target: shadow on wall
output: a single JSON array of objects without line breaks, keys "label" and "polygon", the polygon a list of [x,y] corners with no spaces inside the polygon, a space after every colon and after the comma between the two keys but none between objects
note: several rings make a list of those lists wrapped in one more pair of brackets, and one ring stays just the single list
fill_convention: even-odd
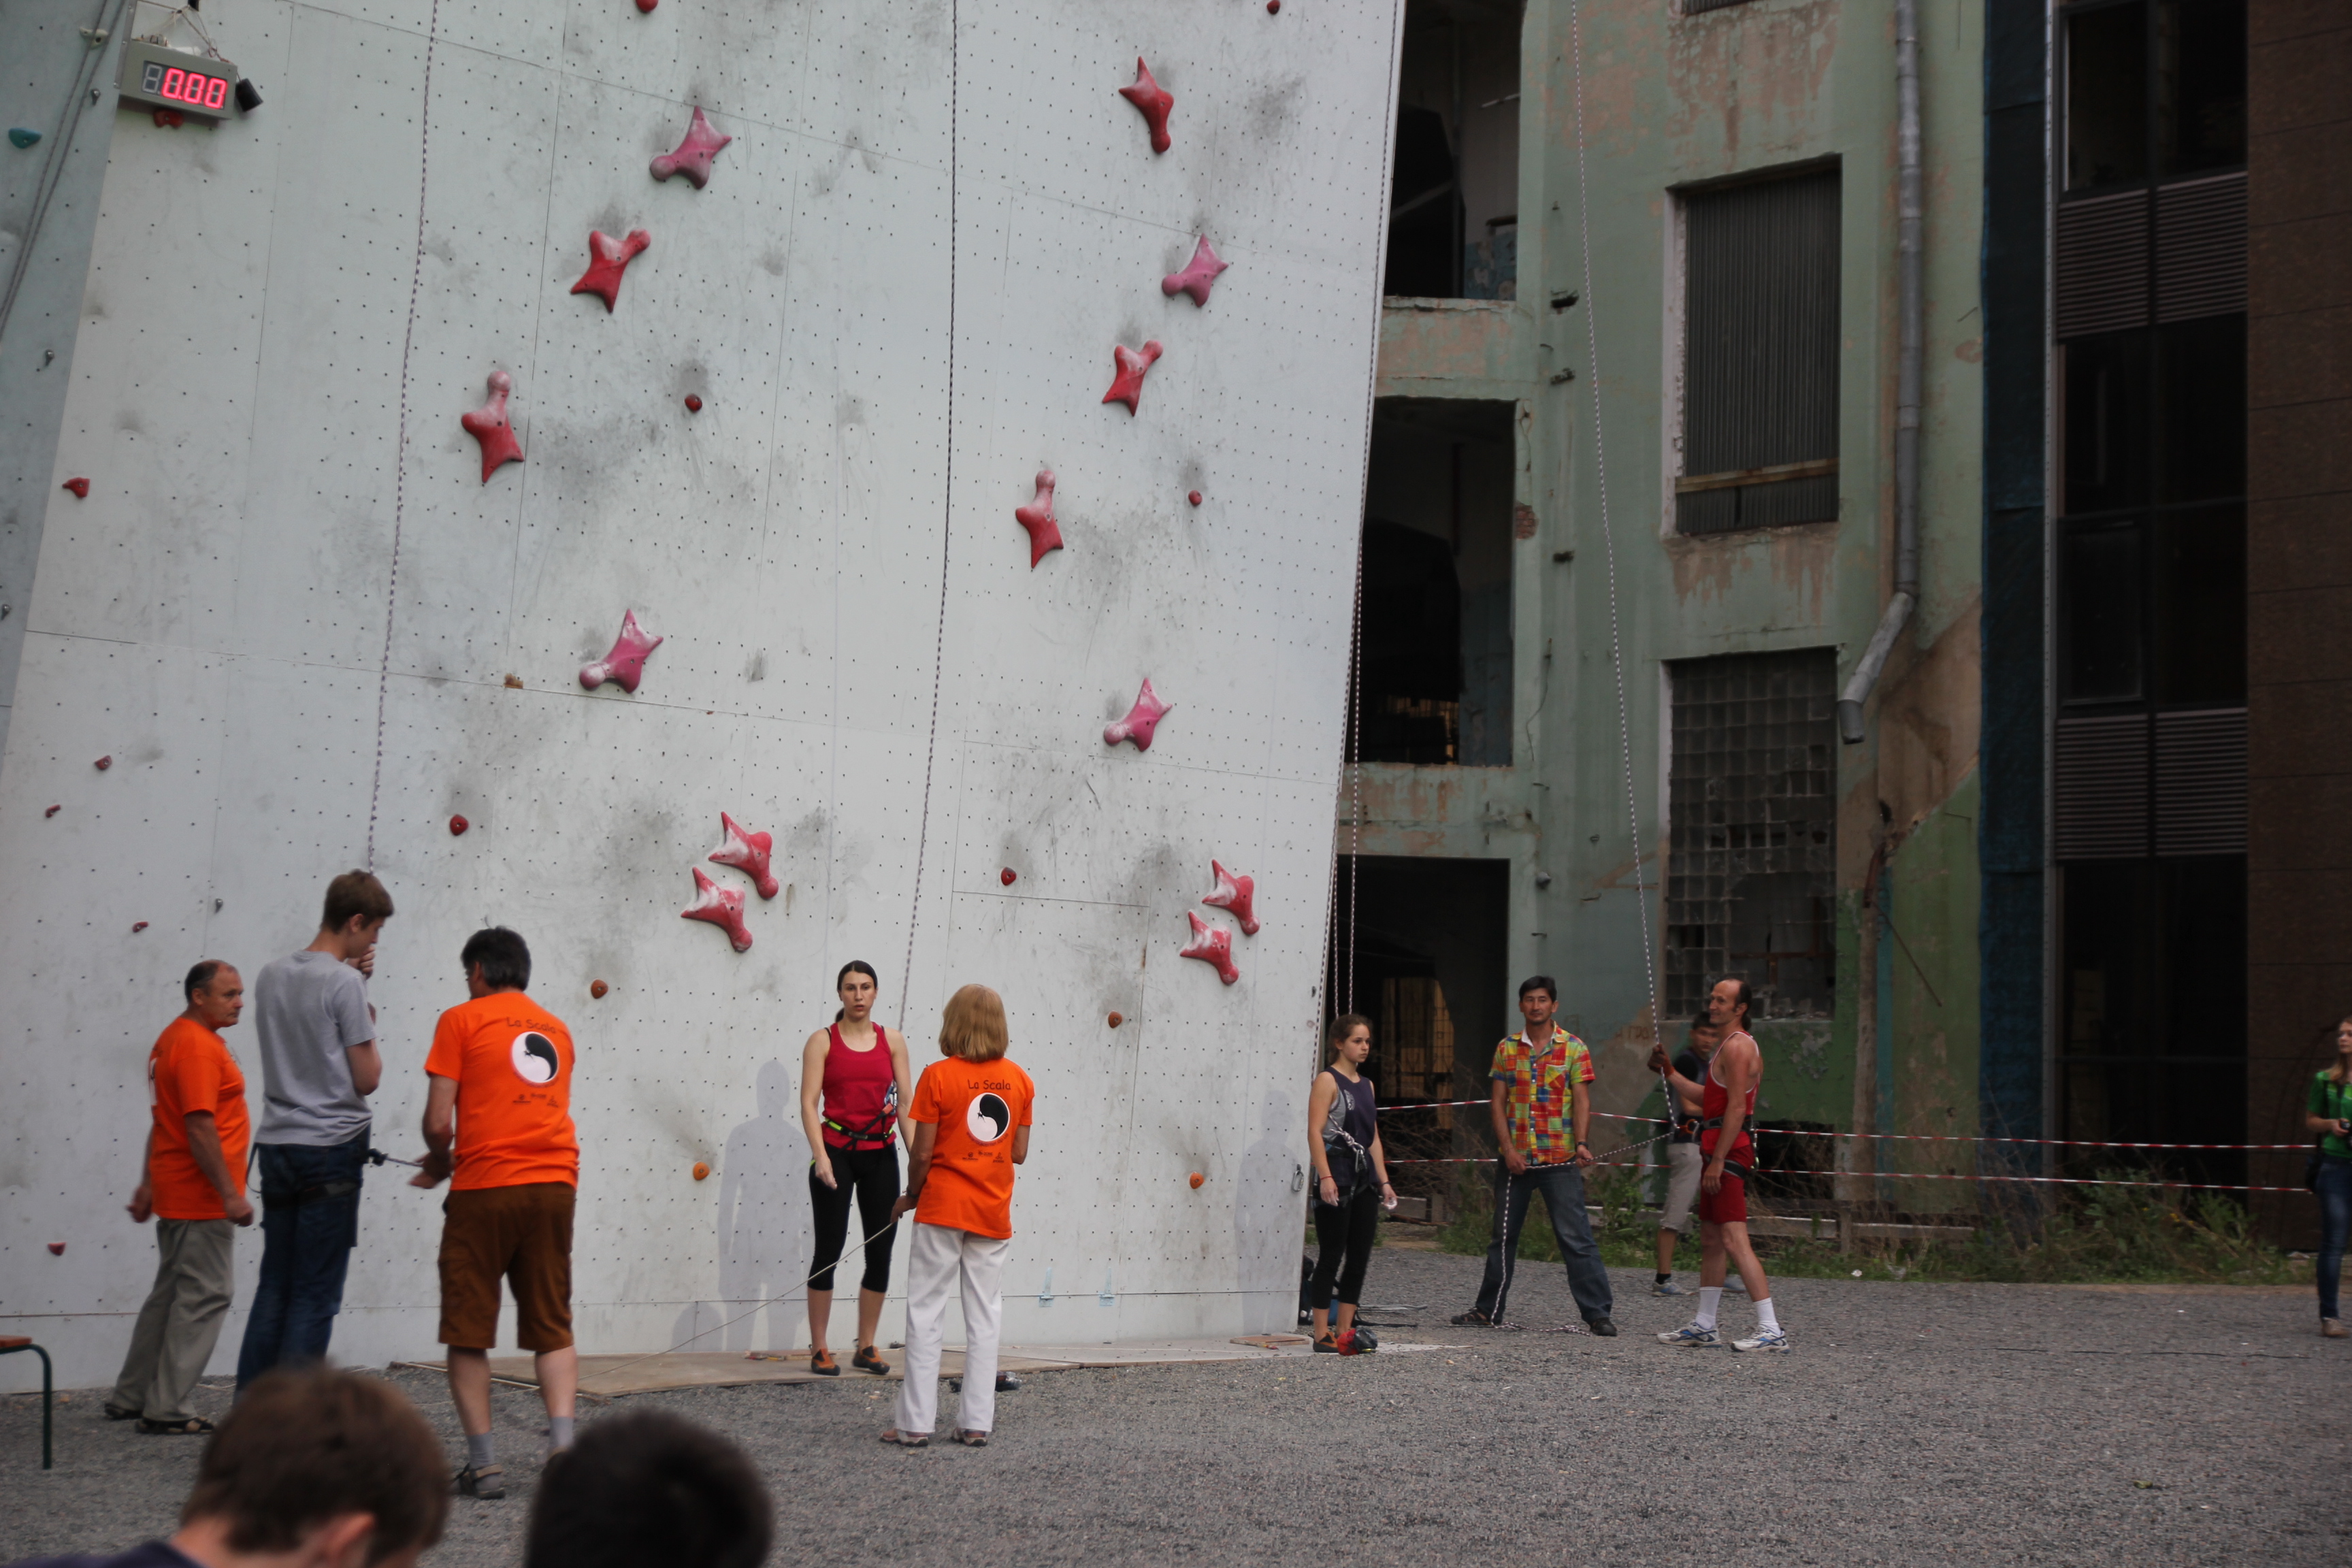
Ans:
[{"label": "shadow on wall", "polygon": [[1291,1097],[1279,1090],[1268,1090],[1264,1100],[1257,1135],[1242,1155],[1235,1217],[1236,1289],[1244,1292],[1282,1289],[1295,1266],[1290,1260],[1298,1249],[1302,1198],[1292,1191],[1291,1181],[1298,1163],[1298,1140],[1304,1130],[1292,1124],[1304,1110],[1294,1111]]},{"label": "shadow on wall", "polygon": [[676,1337],[709,1326],[772,1297],[786,1298],[765,1310],[765,1335],[760,1332],[763,1315],[752,1312],[691,1348],[702,1351],[790,1350],[800,1339],[793,1305],[802,1302],[813,1243],[807,1182],[809,1158],[803,1131],[799,1123],[793,1073],[784,1063],[773,1059],[760,1067],[755,1082],[756,1115],[730,1132],[721,1159],[717,1227],[721,1312],[679,1331]]}]

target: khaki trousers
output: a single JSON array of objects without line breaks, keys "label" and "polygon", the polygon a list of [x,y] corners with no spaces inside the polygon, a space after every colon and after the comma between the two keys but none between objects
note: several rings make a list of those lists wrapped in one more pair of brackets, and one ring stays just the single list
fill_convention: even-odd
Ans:
[{"label": "khaki trousers", "polygon": [[235,1226],[227,1219],[179,1221],[157,1218],[154,1222],[160,1262],[152,1289],[138,1316],[125,1363],[106,1405],[113,1410],[136,1413],[159,1423],[184,1421],[195,1415],[187,1402],[212,1355],[232,1298]]}]

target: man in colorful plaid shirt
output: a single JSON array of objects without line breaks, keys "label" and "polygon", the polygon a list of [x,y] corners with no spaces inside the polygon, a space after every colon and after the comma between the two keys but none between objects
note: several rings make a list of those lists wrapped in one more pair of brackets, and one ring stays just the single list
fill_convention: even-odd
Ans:
[{"label": "man in colorful plaid shirt", "polygon": [[1499,1044],[1492,1066],[1491,1118],[1501,1155],[1496,1173],[1494,1230],[1476,1306],[1451,1321],[1459,1326],[1503,1324],[1518,1246],[1532,1195],[1542,1194],[1574,1298],[1588,1327],[1597,1335],[1615,1336],[1612,1289],[1587,1215],[1582,1171],[1594,1161],[1587,1141],[1594,1069],[1585,1043],[1555,1025],[1557,985],[1549,975],[1525,980],[1518,994],[1525,1028]]}]

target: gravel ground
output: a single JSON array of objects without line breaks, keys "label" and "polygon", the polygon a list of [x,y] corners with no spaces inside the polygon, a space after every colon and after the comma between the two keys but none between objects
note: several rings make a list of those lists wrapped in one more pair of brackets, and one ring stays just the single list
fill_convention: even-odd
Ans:
[{"label": "gravel ground", "polygon": [[[2352,1560],[2352,1518],[2331,1501],[2352,1450],[2352,1342],[2321,1342],[2307,1293],[1786,1281],[1775,1293],[1798,1350],[1780,1358],[1669,1350],[1648,1336],[1686,1320],[1685,1303],[1651,1299],[1645,1274],[1618,1274],[1620,1339],[1536,1331],[1576,1318],[1557,1266],[1528,1270],[1517,1289],[1525,1332],[1450,1329],[1444,1321],[1474,1293],[1478,1260],[1383,1247],[1368,1283],[1369,1317],[1419,1323],[1388,1338],[1447,1346],[1421,1353],[1042,1373],[1000,1402],[998,1439],[988,1450],[882,1448],[888,1398],[866,1383],[642,1394],[731,1433],[757,1456],[779,1503],[781,1563],[963,1564],[978,1552],[1027,1568],[1045,1563],[2342,1563]],[[58,1469],[39,1471],[35,1401],[0,1400],[0,1558],[122,1547],[168,1530],[194,1468],[195,1445],[101,1422],[92,1391],[60,1409]],[[509,1500],[457,1505],[435,1565],[514,1564],[538,1470],[536,1395],[503,1391],[496,1397]],[[396,1373],[457,1452],[455,1416],[436,1377]],[[1744,1331],[1752,1315],[1735,1297],[1726,1319]],[[227,1394],[208,1388],[199,1407],[216,1415]]]}]

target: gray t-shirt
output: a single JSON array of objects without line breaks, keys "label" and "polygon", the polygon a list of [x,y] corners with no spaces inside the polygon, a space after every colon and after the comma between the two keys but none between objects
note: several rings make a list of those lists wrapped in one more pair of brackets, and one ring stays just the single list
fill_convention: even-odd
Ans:
[{"label": "gray t-shirt", "polygon": [[346,1142],[368,1126],[372,1112],[354,1087],[346,1051],[375,1038],[362,977],[355,969],[329,953],[304,950],[267,965],[255,982],[253,1011],[266,1087],[256,1142],[320,1148]]}]

